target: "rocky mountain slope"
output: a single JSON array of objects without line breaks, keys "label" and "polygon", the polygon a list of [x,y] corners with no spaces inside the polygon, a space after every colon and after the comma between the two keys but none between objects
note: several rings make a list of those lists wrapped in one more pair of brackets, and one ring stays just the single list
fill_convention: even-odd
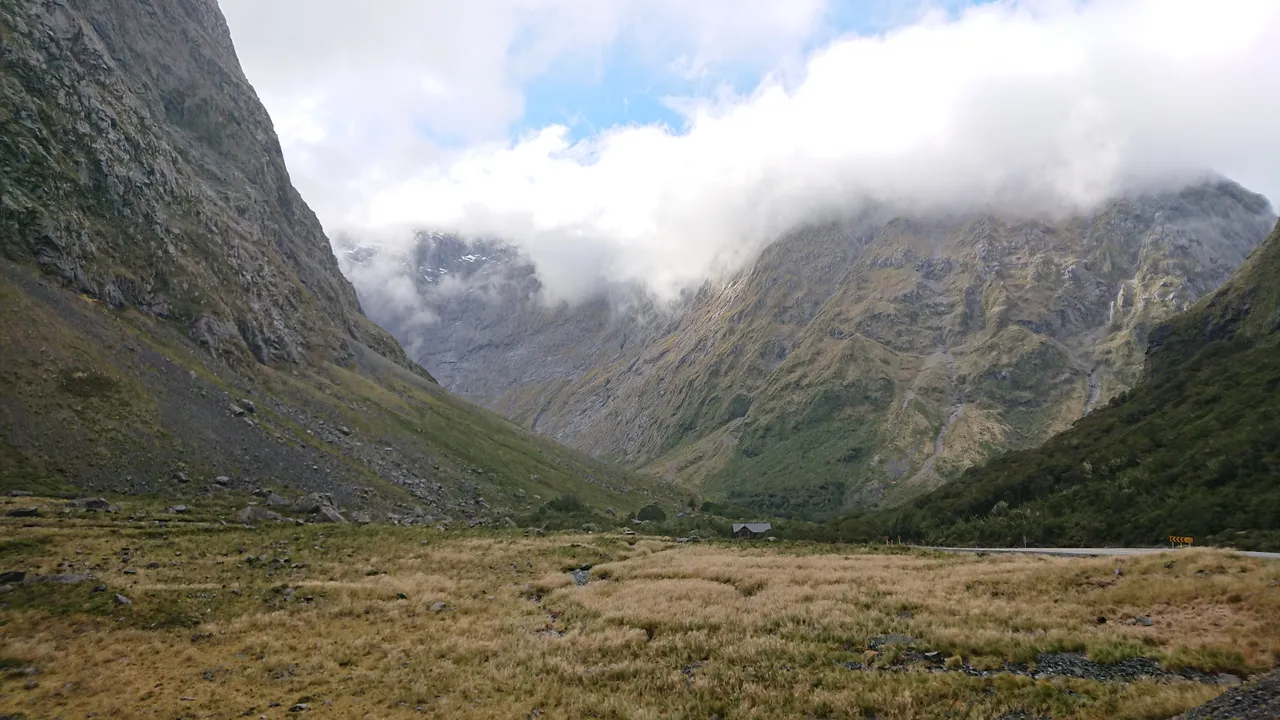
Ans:
[{"label": "rocky mountain slope", "polygon": [[1146,380],[1038,448],[1010,453],[970,470],[950,484],[893,512],[849,518],[833,527],[850,535],[892,533],[925,542],[990,544],[1123,545],[1160,544],[1170,535],[1193,536],[1197,544],[1280,550],[1280,342],[1280,224],[1231,281],[1192,308],[1151,330]]},{"label": "rocky mountain slope", "polygon": [[564,449],[441,390],[390,335],[366,318],[313,213],[292,187],[270,119],[242,72],[216,0],[0,2],[0,218],[0,476],[6,486],[159,493],[240,490],[322,491],[353,507],[393,510],[400,516],[490,522],[531,510],[541,498],[571,492],[596,505],[641,506],[655,491],[652,483]]},{"label": "rocky mountain slope", "polygon": [[[1212,180],[1177,191],[1120,198],[1084,215],[1041,219],[986,213],[929,216],[872,206],[838,221],[797,229],[767,247],[753,265],[722,283],[708,284],[674,310],[632,301],[620,306],[606,295],[574,307],[548,308],[538,301],[536,271],[508,248],[495,265],[493,248],[432,235],[419,238],[430,263],[400,260],[435,322],[389,327],[424,347],[416,356],[432,360],[445,384],[528,426],[601,458],[628,464],[761,512],[808,517],[826,517],[847,508],[895,504],[936,486],[1002,450],[1037,445],[1139,380],[1149,328],[1221,285],[1264,235],[1275,218],[1265,199],[1225,180]],[[442,287],[439,274],[460,278]]]},{"label": "rocky mountain slope", "polygon": [[[493,409],[508,390],[531,383],[552,383],[585,374],[598,365],[626,359],[670,323],[670,315],[637,286],[611,285],[581,303],[552,305],[543,302],[536,267],[518,249],[496,239],[467,240],[451,234],[419,232],[407,252],[395,252],[342,235],[334,242],[343,271],[362,289],[362,300],[383,326],[391,329],[417,361],[431,367],[451,390]],[[391,278],[394,292],[386,291]]]}]

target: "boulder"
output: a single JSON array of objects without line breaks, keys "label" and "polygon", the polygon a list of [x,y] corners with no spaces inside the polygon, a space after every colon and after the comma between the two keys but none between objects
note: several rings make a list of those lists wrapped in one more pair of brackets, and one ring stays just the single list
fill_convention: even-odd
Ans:
[{"label": "boulder", "polygon": [[23,571],[7,571],[0,574],[0,584],[10,584],[22,582],[26,578],[26,573]]},{"label": "boulder", "polygon": [[291,502],[284,497],[274,492],[269,492],[266,496],[265,501],[267,506],[272,507],[281,507],[289,505]]},{"label": "boulder", "polygon": [[73,500],[69,503],[69,507],[86,510],[97,511],[116,512],[119,508],[103,498],[100,497],[96,498],[81,498]]},{"label": "boulder", "polygon": [[315,514],[314,521],[321,523],[346,523],[346,520],[337,509],[331,506],[324,506]]},{"label": "boulder", "polygon": [[321,493],[312,493],[295,501],[292,505],[292,510],[299,514],[315,514],[320,512],[325,507],[333,507],[335,503],[330,495]]},{"label": "boulder", "polygon": [[254,524],[260,522],[275,521],[279,521],[284,518],[278,513],[256,505],[252,505],[244,508],[236,515],[237,522],[244,524]]},{"label": "boulder", "polygon": [[39,517],[40,513],[38,508],[30,507],[26,507],[22,508],[16,508],[10,511],[6,514],[10,517],[21,518]]},{"label": "boulder", "polygon": [[36,583],[43,582],[59,584],[76,584],[92,580],[91,576],[83,574],[67,573],[43,575],[32,576],[26,581]]}]

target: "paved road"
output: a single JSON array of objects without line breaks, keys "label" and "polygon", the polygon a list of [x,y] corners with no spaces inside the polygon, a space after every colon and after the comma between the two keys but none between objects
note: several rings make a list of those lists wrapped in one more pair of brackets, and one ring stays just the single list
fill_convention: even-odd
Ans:
[{"label": "paved road", "polygon": [[[929,547],[929,549],[946,552],[985,553],[1008,553],[1065,556],[1127,556],[1153,554],[1164,552],[1178,552],[1169,548],[970,548],[948,547]],[[1233,551],[1243,556],[1271,560],[1280,560],[1280,553],[1272,552],[1242,551]]]}]

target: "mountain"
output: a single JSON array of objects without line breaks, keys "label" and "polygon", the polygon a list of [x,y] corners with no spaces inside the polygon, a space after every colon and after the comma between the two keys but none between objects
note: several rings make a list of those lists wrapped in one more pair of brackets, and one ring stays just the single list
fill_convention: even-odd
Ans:
[{"label": "mountain", "polygon": [[[395,252],[342,235],[335,241],[343,271],[354,280],[372,314],[404,343],[416,360],[434,369],[452,391],[494,409],[509,388],[582,376],[598,364],[618,361],[654,337],[655,332],[669,323],[668,315],[639,286],[612,284],[579,303],[550,306],[542,301],[542,288],[535,265],[517,248],[494,238],[468,240],[446,233],[418,232],[406,252]],[[411,287],[400,292],[401,281]]]},{"label": "mountain", "polygon": [[1166,542],[1169,535],[1194,536],[1196,544],[1217,544],[1251,549],[1280,550],[1280,347],[1280,229],[1280,224],[1225,286],[1150,332],[1146,379],[1038,448],[1010,453],[967,471],[954,482],[893,512],[849,518],[834,527],[848,536],[891,534],[931,543],[1090,545],[1148,545]]},{"label": "mountain", "polygon": [[45,0],[0,5],[0,313],[0,474],[6,487],[164,493],[224,488],[329,493],[348,506],[395,510],[400,516],[489,522],[533,509],[540,497],[572,493],[597,506],[638,507],[667,492],[647,480],[574,453],[442,390],[393,338],[366,317],[316,218],[291,184],[271,121],[240,68],[224,19],[215,1]]},{"label": "mountain", "polygon": [[[851,508],[893,505],[915,496],[1006,450],[1037,445],[1140,380],[1149,329],[1224,283],[1276,219],[1265,199],[1229,181],[1213,179],[1178,190],[1120,197],[1088,213],[1043,218],[1009,213],[928,214],[874,206],[792,231],[765,248],[753,264],[722,282],[710,282],[672,307],[658,306],[634,288],[610,287],[584,304],[555,305],[542,301],[535,267],[514,248],[493,240],[471,241],[440,234],[420,234],[410,256],[393,260],[416,287],[417,305],[432,321],[387,325],[437,370],[444,385],[553,438],[604,459],[644,469],[690,488],[766,514],[822,519]],[[354,245],[343,261],[358,267],[379,249]],[[362,283],[357,269],[351,272],[366,299],[377,296],[378,283]]]}]

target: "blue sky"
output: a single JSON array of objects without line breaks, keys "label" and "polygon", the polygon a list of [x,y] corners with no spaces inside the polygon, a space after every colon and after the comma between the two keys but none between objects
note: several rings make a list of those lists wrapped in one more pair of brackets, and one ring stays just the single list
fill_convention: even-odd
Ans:
[{"label": "blue sky", "polygon": [[[632,124],[664,123],[676,130],[681,126],[680,117],[665,103],[665,98],[689,92],[689,84],[667,73],[657,72],[620,47],[606,53],[593,68],[556,68],[532,79],[524,86],[525,107],[523,116],[513,129],[513,135],[523,135],[550,125],[565,125],[575,140],[592,136],[609,127]],[[737,82],[747,82],[750,78],[742,77]]]},{"label": "blue sky", "polygon": [[[528,80],[522,87],[525,103],[522,118],[511,127],[513,139],[552,125],[565,125],[573,141],[591,137],[610,127],[662,123],[678,134],[684,129],[683,119],[667,100],[674,97],[706,97],[719,92],[750,93],[773,68],[763,69],[740,63],[723,63],[710,68],[706,74],[692,79],[682,76],[624,40],[589,58],[571,58]],[[970,6],[986,4],[995,0],[937,0],[925,3],[878,0],[833,0],[823,9],[821,21],[794,52],[798,62],[812,51],[849,34],[871,35],[888,31],[897,25],[911,21],[928,11],[955,14]]]}]

